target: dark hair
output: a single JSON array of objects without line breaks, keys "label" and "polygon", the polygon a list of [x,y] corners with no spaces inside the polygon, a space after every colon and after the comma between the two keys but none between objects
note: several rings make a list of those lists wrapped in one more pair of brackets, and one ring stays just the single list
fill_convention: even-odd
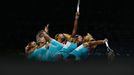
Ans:
[{"label": "dark hair", "polygon": [[56,40],[59,39],[57,38],[59,34],[56,34],[55,37]]},{"label": "dark hair", "polygon": [[74,34],[73,38],[77,38],[82,35],[77,35],[79,34],[75,35]]},{"label": "dark hair", "polygon": [[77,35],[79,34],[75,35],[74,34],[72,41],[73,42],[75,42],[78,38],[78,37],[82,35]]},{"label": "dark hair", "polygon": [[[55,40],[57,40],[59,35],[59,34],[63,34],[61,33],[55,35]],[[65,38],[60,39],[63,41],[61,42],[65,41]],[[64,34],[63,36],[65,37]]]}]

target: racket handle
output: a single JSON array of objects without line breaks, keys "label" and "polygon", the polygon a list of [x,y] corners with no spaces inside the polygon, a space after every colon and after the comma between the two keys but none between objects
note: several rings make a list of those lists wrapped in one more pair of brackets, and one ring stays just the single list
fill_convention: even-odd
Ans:
[{"label": "racket handle", "polygon": [[107,40],[105,43],[108,48],[109,46]]}]

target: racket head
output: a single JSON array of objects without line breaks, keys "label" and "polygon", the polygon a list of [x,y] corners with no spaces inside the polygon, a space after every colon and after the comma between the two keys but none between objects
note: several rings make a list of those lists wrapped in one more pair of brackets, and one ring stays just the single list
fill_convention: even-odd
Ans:
[{"label": "racket head", "polygon": [[115,58],[115,54],[114,50],[110,49],[112,48],[107,48],[107,57],[109,61],[113,61]]},{"label": "racket head", "polygon": [[110,48],[108,42],[105,42],[107,49],[107,56],[109,61],[113,61],[115,57],[115,53],[113,49]]}]

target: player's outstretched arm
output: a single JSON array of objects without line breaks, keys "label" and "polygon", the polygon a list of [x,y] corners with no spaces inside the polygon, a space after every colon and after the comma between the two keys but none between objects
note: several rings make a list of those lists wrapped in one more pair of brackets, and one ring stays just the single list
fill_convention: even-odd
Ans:
[{"label": "player's outstretched arm", "polygon": [[93,41],[89,44],[94,45],[100,45],[105,44],[106,41],[108,41],[107,37],[106,39],[102,40]]}]

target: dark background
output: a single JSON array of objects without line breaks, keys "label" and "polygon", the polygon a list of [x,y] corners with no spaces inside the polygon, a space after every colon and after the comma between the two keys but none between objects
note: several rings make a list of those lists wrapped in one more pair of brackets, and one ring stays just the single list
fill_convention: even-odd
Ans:
[{"label": "dark background", "polygon": [[[60,33],[66,32],[67,33],[71,33],[72,31],[75,12],[76,12],[77,0],[54,0],[36,1],[34,0],[30,1],[24,0],[20,0],[18,1],[11,1],[5,2],[3,10],[4,17],[1,19],[4,19],[1,29],[1,35],[0,44],[1,52],[24,52],[24,48],[27,44],[29,42],[35,40],[35,37],[38,31],[44,28],[44,26],[48,23],[50,24],[49,31],[51,37],[54,37],[55,34]],[[133,32],[134,27],[133,24],[134,11],[132,1],[125,0],[121,1],[107,0],[103,0],[99,1],[95,0],[81,0],[80,7],[80,16],[79,20],[78,31],[77,33],[81,35],[85,35],[87,32],[91,33],[94,37],[96,39],[101,39],[108,38],[109,40],[110,46],[122,55],[127,53],[132,55],[134,53],[133,44],[134,38]]]},{"label": "dark background", "polygon": [[[35,37],[38,31],[44,28],[44,26],[48,23],[50,24],[49,31],[50,37],[54,37],[55,34],[60,33],[66,32],[67,33],[71,33],[72,31],[75,12],[76,12],[77,0],[43,0],[45,1],[35,0],[30,1],[28,0],[21,0],[15,1],[12,0],[8,1],[4,1],[3,5],[0,7],[2,7],[1,12],[1,20],[0,35],[1,33],[0,40],[0,73],[1,75],[22,74],[22,75],[29,74],[36,75],[34,74],[46,75],[44,74],[60,75],[67,74],[65,75],[75,74],[79,75],[83,74],[110,75],[133,75],[134,70],[133,66],[134,60],[133,61],[134,51],[133,43],[134,41],[134,37],[133,32],[134,26],[133,18],[134,16],[133,1],[131,0],[81,0],[80,9],[80,15],[78,29],[78,34],[82,35],[86,35],[87,32],[91,33],[94,37],[96,39],[101,39],[108,38],[109,40],[110,47],[115,50],[116,55],[116,59],[114,61],[114,65],[113,63],[109,64],[107,59],[106,56],[102,57],[90,56],[88,60],[88,61],[81,63],[74,63],[54,64],[37,63],[29,62],[24,55],[24,49],[27,44],[31,41],[35,40]],[[95,53],[96,54],[101,55],[98,53],[105,54],[106,50],[106,46],[98,46]]]}]

